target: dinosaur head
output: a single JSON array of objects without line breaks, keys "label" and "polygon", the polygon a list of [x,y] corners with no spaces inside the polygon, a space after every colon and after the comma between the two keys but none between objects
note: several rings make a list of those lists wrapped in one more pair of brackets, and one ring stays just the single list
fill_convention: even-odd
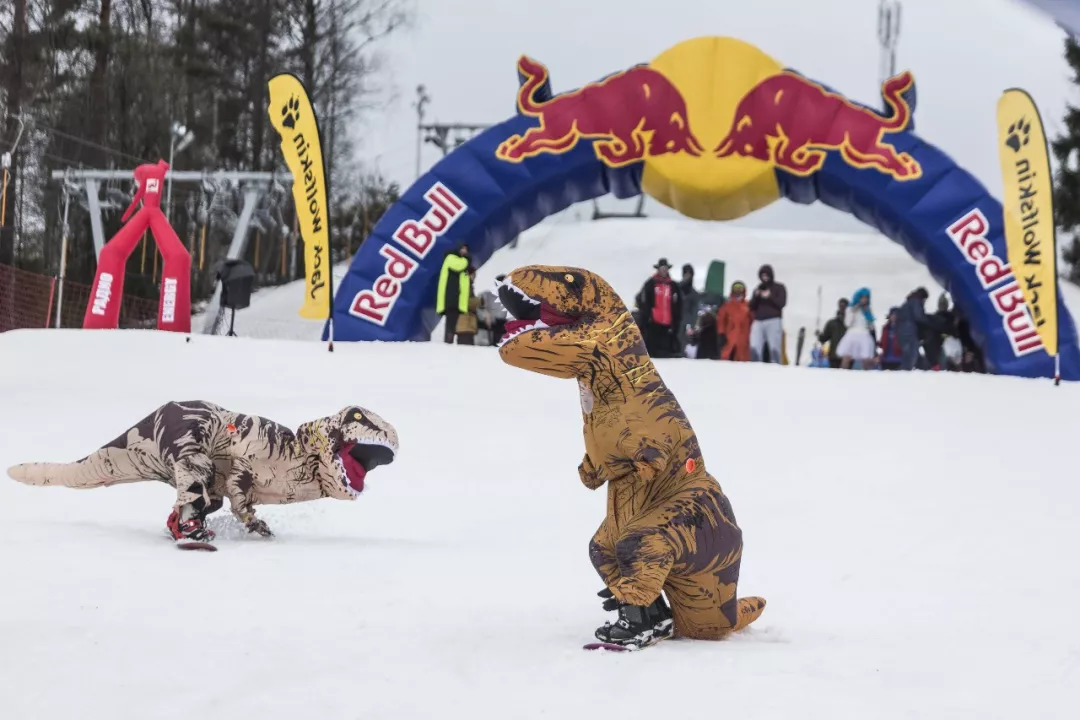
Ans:
[{"label": "dinosaur head", "polygon": [[393,462],[398,449],[398,436],[395,428],[375,413],[358,406],[349,406],[336,414],[303,424],[298,429],[297,435],[308,456],[308,462],[314,465],[323,494],[338,499],[353,500],[363,491],[366,475],[375,468]]},{"label": "dinosaur head", "polygon": [[595,369],[597,359],[608,355],[609,351],[641,344],[641,335],[625,305],[613,288],[600,276],[582,268],[533,265],[519,268],[506,275],[497,288],[500,301],[512,317],[506,324],[506,332],[499,345],[500,358],[510,365],[560,378],[583,378]]}]

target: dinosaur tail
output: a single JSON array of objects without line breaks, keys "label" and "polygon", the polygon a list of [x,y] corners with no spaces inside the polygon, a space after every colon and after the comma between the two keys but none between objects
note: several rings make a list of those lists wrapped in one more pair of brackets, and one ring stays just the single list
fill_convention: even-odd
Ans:
[{"label": "dinosaur tail", "polygon": [[740,598],[738,602],[738,618],[733,629],[736,632],[745,628],[758,619],[763,612],[766,602],[763,598],[754,596]]},{"label": "dinosaur tail", "polygon": [[125,462],[128,451],[115,448],[103,448],[82,459],[71,463],[25,463],[8,468],[8,475],[15,480],[24,484],[36,486],[59,486],[80,489],[88,489],[107,486],[115,484],[151,479],[140,473],[126,472],[133,469],[130,462]]},{"label": "dinosaur tail", "polygon": [[892,115],[884,125],[886,133],[901,130],[907,126],[911,118],[911,108],[907,100],[901,96],[914,85],[914,80],[910,71],[906,71],[887,80],[882,89],[882,97],[892,111]]},{"label": "dinosaur tail", "polygon": [[534,115],[539,115],[541,106],[536,100],[535,95],[547,80],[548,72],[545,66],[527,56],[522,55],[518,63],[518,70],[524,80],[518,91],[518,102],[520,110],[525,114]]}]

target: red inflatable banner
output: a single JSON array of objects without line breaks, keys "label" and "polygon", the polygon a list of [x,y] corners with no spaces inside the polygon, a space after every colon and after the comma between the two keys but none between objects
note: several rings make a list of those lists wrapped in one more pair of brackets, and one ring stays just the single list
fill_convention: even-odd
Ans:
[{"label": "red inflatable banner", "polygon": [[[105,245],[98,260],[98,266],[84,318],[84,329],[113,329],[118,328],[126,262],[148,227],[163,258],[163,266],[157,328],[161,330],[189,333],[191,328],[190,295],[190,254],[179,239],[160,208],[161,194],[169,164],[162,160],[155,164],[140,165],[133,171],[138,188],[134,198],[121,220],[126,223]],[[128,220],[140,200],[143,206]]]}]

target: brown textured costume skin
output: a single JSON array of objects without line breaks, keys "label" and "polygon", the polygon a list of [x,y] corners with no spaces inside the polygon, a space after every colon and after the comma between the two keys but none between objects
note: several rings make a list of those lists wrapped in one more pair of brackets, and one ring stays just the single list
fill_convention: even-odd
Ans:
[{"label": "brown textured costume skin", "polygon": [[523,331],[500,346],[500,357],[510,365],[555,377],[578,380],[582,398],[585,456],[578,469],[581,481],[592,490],[608,484],[607,514],[590,543],[590,560],[618,602],[648,606],[664,591],[672,608],[676,636],[717,640],[752,623],[762,613],[766,600],[756,597],[737,598],[737,590],[743,539],[730,504],[716,479],[707,472],[695,433],[674,395],[668,390],[647,353],[640,331],[622,301],[606,281],[590,271],[574,267],[526,266],[507,274],[507,281],[529,297],[564,315],[580,316],[576,323]]},{"label": "brown textured costume skin", "polygon": [[177,488],[176,508],[192,503],[213,513],[228,498],[233,513],[248,526],[254,521],[254,504],[291,504],[328,497],[353,501],[358,494],[350,490],[343,470],[334,454],[346,442],[383,445],[397,452],[398,440],[395,428],[371,411],[352,405],[336,414],[300,425],[297,432],[267,418],[233,412],[206,401],[167,402],[107,445],[72,463],[26,463],[9,468],[8,474],[17,481],[31,485],[87,489],[141,481],[160,481]]}]

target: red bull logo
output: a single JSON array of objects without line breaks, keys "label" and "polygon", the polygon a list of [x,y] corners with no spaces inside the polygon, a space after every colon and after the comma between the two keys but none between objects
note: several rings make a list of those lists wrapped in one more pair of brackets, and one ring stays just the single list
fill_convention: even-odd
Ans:
[{"label": "red bull logo", "polygon": [[495,156],[507,162],[522,162],[531,157],[569,153],[581,142],[591,143],[597,159],[613,169],[641,164],[640,190],[688,216],[708,220],[732,219],[770,204],[781,196],[779,171],[805,177],[820,171],[831,156],[852,167],[882,174],[899,181],[915,181],[923,175],[919,161],[897,147],[894,137],[911,129],[913,76],[906,72],[888,80],[881,90],[886,109],[880,112],[855,103],[789,69],[751,45],[733,38],[698,37],[671,47],[646,64],[634,66],[573,91],[552,97],[547,68],[525,55],[517,63],[521,83],[517,95],[519,114],[536,120],[536,124],[506,138],[496,147]]},{"label": "red bull logo", "polygon": [[772,162],[787,171],[800,176],[810,175],[821,168],[829,151],[838,151],[845,162],[856,167],[874,169],[900,180],[913,180],[921,177],[921,166],[907,153],[898,152],[894,146],[884,141],[885,134],[903,131],[909,124],[912,110],[903,95],[915,82],[908,71],[888,80],[883,87],[882,94],[893,113],[888,117],[855,104],[796,73],[786,71],[767,78],[752,88],[739,102],[731,129],[714,150],[715,157],[721,158],[737,155]]},{"label": "red bull logo", "polygon": [[496,156],[514,163],[543,153],[560,154],[572,150],[581,139],[594,140],[593,147],[597,157],[608,166],[619,167],[653,156],[676,153],[703,156],[704,149],[691,130],[685,100],[677,87],[661,73],[645,65],[636,66],[574,91],[539,102],[535,96],[548,80],[547,67],[523,55],[518,62],[518,70],[525,79],[518,92],[519,112],[540,119],[540,124],[521,135],[513,135],[498,146]]}]

